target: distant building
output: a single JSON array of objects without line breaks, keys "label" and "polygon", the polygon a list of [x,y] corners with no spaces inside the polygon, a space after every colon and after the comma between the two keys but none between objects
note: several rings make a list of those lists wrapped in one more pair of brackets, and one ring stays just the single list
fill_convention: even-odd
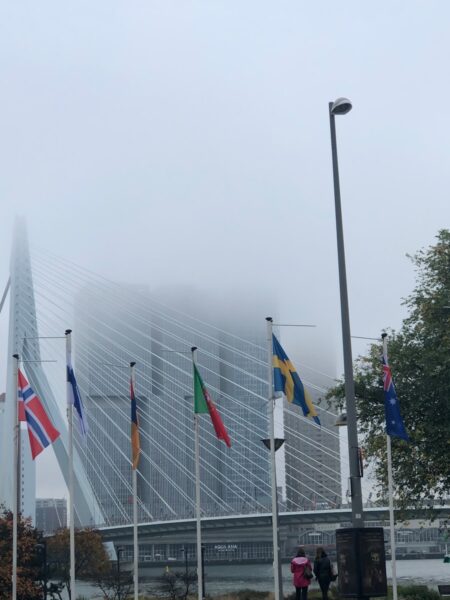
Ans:
[{"label": "distant building", "polygon": [[191,345],[198,345],[200,369],[229,431],[233,446],[231,453],[215,436],[207,418],[201,418],[200,435],[203,452],[201,463],[202,509],[205,516],[238,512],[254,512],[256,506],[270,511],[269,454],[260,440],[267,435],[265,323],[242,313],[242,301],[233,307],[209,301],[196,291],[174,288],[152,295],[142,286],[118,286],[114,294],[98,286],[87,286],[80,293],[75,306],[76,331],[75,360],[78,382],[83,393],[90,424],[90,433],[86,445],[76,444],[88,477],[107,523],[116,524],[130,521],[132,517],[131,472],[130,466],[129,361],[136,361],[136,395],[139,409],[142,451],[138,471],[138,511],[140,521],[193,517],[195,513],[195,487]]},{"label": "distant building", "polygon": [[44,533],[44,535],[48,535],[52,534],[59,529],[67,526],[67,503],[65,499],[60,499],[49,498],[45,499],[36,499],[36,528]]},{"label": "distant building", "polygon": [[[263,316],[258,315],[257,302],[263,302],[252,293],[226,298],[205,295],[192,288],[170,287],[152,294],[143,286],[117,286],[113,291],[100,285],[89,285],[81,290],[75,304],[75,367],[89,417],[90,433],[86,443],[76,443],[91,486],[107,523],[111,525],[130,522],[132,518],[132,498],[130,456],[129,362],[136,361],[136,393],[140,418],[141,456],[138,471],[139,521],[194,517],[195,513],[195,484],[191,346],[198,346],[198,359],[200,370],[229,431],[232,442],[231,452],[216,439],[208,419],[200,417],[202,511],[205,516],[271,510],[270,457],[262,441],[268,434],[267,394],[267,355],[266,324]],[[339,439],[333,425],[335,416],[321,411],[322,428],[316,427],[299,415],[299,407],[286,406],[284,412],[286,446],[277,458],[280,488],[280,510],[317,509],[339,505],[341,497]],[[280,412],[276,419],[282,428],[283,410],[279,401]]]},{"label": "distant building", "polygon": [[[301,411],[299,407],[285,402],[284,416],[286,445],[289,449],[285,457],[287,510],[323,510],[340,507],[341,501],[341,465],[339,449],[339,437],[335,426],[336,416],[332,409],[326,411],[318,411],[322,427],[315,427],[307,418],[298,418]],[[309,388],[314,404],[318,404],[319,394],[313,389]]]}]

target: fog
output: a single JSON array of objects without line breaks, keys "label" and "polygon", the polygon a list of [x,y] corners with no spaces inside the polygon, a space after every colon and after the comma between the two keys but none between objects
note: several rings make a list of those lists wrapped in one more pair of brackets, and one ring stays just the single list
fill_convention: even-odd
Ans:
[{"label": "fog", "polygon": [[[415,273],[406,255],[432,243],[438,229],[450,226],[448,75],[450,5],[444,1],[313,3],[255,1],[82,1],[72,4],[45,0],[2,3],[0,10],[0,159],[1,237],[0,288],[6,284],[13,223],[17,214],[26,216],[31,245],[40,246],[110,279],[157,288],[164,286],[191,286],[203,293],[228,296],[238,308],[240,295],[260,289],[257,313],[265,317],[267,303],[283,323],[315,323],[316,329],[283,329],[283,339],[301,360],[333,377],[342,373],[338,279],[328,111],[328,102],[343,95],[353,99],[354,111],[336,120],[337,127],[352,334],[377,337],[385,326],[398,327],[405,313],[400,300],[412,290]],[[0,316],[1,353],[0,388],[4,390],[7,309]],[[366,349],[366,342],[354,339],[354,356]]]}]

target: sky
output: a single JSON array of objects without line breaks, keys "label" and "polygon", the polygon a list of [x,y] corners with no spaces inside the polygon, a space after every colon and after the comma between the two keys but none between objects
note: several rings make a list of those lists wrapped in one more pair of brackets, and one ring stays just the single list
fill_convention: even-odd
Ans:
[{"label": "sky", "polygon": [[[450,4],[445,1],[315,2],[248,0],[79,1],[72,4],[45,0],[0,3],[0,192],[2,233],[0,237],[0,288],[6,284],[13,223],[16,215],[26,216],[30,241],[113,280],[158,286],[183,285],[232,294],[236,301],[249,289],[266,289],[275,297],[277,314],[284,322],[317,324],[315,331],[295,329],[284,334],[303,359],[334,377],[342,372],[338,278],[328,102],[342,95],[351,98],[354,108],[348,115],[336,119],[352,334],[377,337],[385,326],[399,327],[406,311],[400,302],[414,286],[414,270],[406,255],[432,243],[438,230],[450,226],[449,83],[448,73]],[[6,314],[0,315],[1,346],[6,345]],[[354,356],[367,348],[365,341],[353,340]],[[0,387],[4,389],[5,365],[0,368]]]}]

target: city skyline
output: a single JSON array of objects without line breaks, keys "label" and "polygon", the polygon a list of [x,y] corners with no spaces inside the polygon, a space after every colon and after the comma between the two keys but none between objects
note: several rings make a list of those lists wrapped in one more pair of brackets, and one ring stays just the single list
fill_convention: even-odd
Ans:
[{"label": "city skyline", "polygon": [[[77,449],[93,491],[84,496],[90,512],[89,523],[98,523],[104,513],[109,524],[130,519],[129,418],[129,362],[138,362],[137,396],[141,406],[142,430],[142,470],[138,485],[141,520],[193,515],[193,485],[192,378],[189,354],[192,343],[199,345],[200,367],[219,408],[223,412],[238,451],[229,456],[221,444],[210,439],[212,431],[206,420],[202,428],[202,444],[206,452],[201,469],[201,477],[206,494],[203,503],[204,515],[270,509],[268,455],[260,440],[268,435],[267,406],[267,347],[262,316],[257,315],[255,300],[248,296],[225,310],[223,303],[211,301],[192,289],[189,296],[185,290],[174,288],[150,295],[146,286],[125,286],[99,279],[86,283],[75,278],[58,301],[58,291],[37,271],[33,276],[26,238],[22,234],[12,265],[12,294],[16,299],[12,319],[15,343],[24,345],[25,370],[31,375],[32,384],[43,398],[53,418],[59,419],[61,432],[66,428],[59,412],[64,412],[64,404],[60,402],[55,416],[55,398],[62,398],[51,376],[44,364],[34,364],[42,354],[39,340],[30,334],[41,330],[41,321],[51,328],[67,322],[66,318],[54,316],[56,303],[64,301],[57,313],[73,312],[73,322],[78,335],[74,339],[74,363],[91,426],[87,441],[78,438]],[[295,452],[304,454],[302,459],[284,456],[295,443],[291,434],[289,442],[277,456],[280,501],[294,502],[286,488],[300,487],[300,498],[306,498],[312,487],[298,478],[309,455],[299,445]],[[23,450],[22,478],[30,489],[34,487],[33,478],[25,474],[34,472],[35,465]],[[337,504],[336,500],[318,486],[317,500]],[[278,433],[283,436],[283,403],[278,401]],[[40,340],[62,351],[64,345],[52,336]],[[64,495],[64,488],[53,484],[53,492]],[[313,458],[318,466],[322,461],[320,451]],[[59,283],[64,275],[62,271],[53,275]],[[28,313],[36,323],[30,332]],[[47,481],[57,481],[56,472],[47,477]],[[290,479],[286,482],[285,459]],[[23,511],[33,516],[34,507]],[[214,325],[205,322],[206,312]],[[63,442],[58,457],[61,466]],[[192,315],[183,312],[189,306]],[[74,278],[69,269],[65,275]],[[297,509],[303,505],[296,499]],[[174,425],[174,435],[168,434]],[[22,436],[25,451],[26,436]],[[47,289],[53,290],[50,298]]]}]

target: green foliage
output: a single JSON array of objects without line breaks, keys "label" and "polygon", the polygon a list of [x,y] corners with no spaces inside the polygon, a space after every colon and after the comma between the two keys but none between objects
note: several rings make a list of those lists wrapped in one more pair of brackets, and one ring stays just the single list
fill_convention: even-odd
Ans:
[{"label": "green foliage", "polygon": [[[84,529],[75,532],[75,575],[77,579],[96,580],[100,578],[102,574],[107,574],[110,568],[110,563],[99,532],[93,529]],[[50,568],[50,577],[65,585],[70,599],[71,598],[70,581],[70,540],[69,531],[66,527],[56,532],[56,534],[47,540],[47,558]]]},{"label": "green foliage", "polygon": [[159,579],[158,594],[160,596],[168,597],[172,600],[187,600],[188,596],[195,591],[197,580],[197,575],[195,571],[185,571],[179,572],[168,568]]},{"label": "green foliage", "polygon": [[[450,488],[450,413],[449,409],[450,391],[450,307],[450,268],[450,230],[441,230],[438,235],[436,244],[420,251],[411,258],[416,270],[416,286],[411,295],[403,301],[409,313],[398,332],[389,331],[388,350],[389,360],[404,422],[411,439],[411,444],[393,437],[393,468],[396,492],[400,507],[424,508],[429,498],[444,499]],[[373,460],[379,485],[379,495],[382,500],[386,487],[386,447],[383,387],[380,359],[382,348],[381,343],[372,345],[367,356],[357,358],[354,368],[359,431],[365,436],[365,456]],[[335,398],[340,406],[344,404],[344,385],[342,381],[328,393],[328,399]]]},{"label": "green foliage", "polygon": [[406,586],[399,586],[398,589],[399,600],[440,600],[440,594],[434,590],[430,590],[427,586],[415,585],[410,585]]},{"label": "green foliage", "polygon": [[123,570],[119,572],[116,564],[111,563],[109,569],[105,570],[102,569],[97,575],[94,581],[94,585],[100,589],[102,593],[103,600],[124,600],[128,598],[132,595],[133,581],[133,576],[131,572]]},{"label": "green foliage", "polygon": [[[399,600],[439,600],[440,596],[438,592],[430,589],[425,585],[407,585],[405,586],[398,586],[398,596]],[[321,600],[322,596],[320,591],[316,590],[309,590],[308,595],[308,600]],[[341,597],[338,592],[338,588],[334,586],[330,587],[329,596],[331,600],[339,600]],[[392,588],[389,587],[387,598],[380,598],[380,600],[392,600]],[[287,600],[295,600],[295,593],[284,598]],[[251,596],[246,600],[253,600]]]},{"label": "green foliage", "polygon": [[[20,517],[18,523],[17,588],[17,600],[41,600],[41,588],[39,584],[40,568],[37,546],[38,540],[38,533],[31,523],[30,519],[24,519]],[[0,600],[10,600],[11,593],[12,553],[13,519],[12,512],[0,507]]]},{"label": "green foliage", "polygon": [[[235,594],[236,600],[267,600],[269,594],[263,591],[247,590],[241,590]],[[292,595],[295,600],[295,591]]]}]

